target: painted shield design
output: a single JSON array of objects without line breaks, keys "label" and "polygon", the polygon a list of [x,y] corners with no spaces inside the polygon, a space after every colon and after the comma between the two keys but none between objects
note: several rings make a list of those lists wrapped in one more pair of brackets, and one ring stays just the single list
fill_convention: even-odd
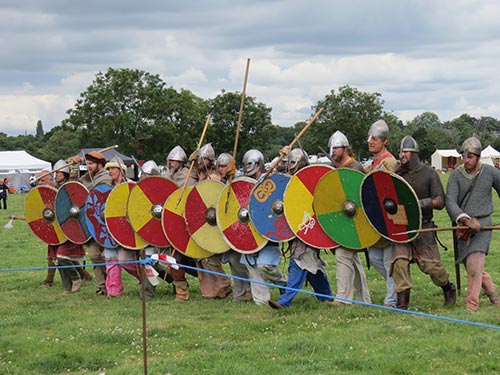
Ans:
[{"label": "painted shield design", "polygon": [[266,245],[267,239],[259,233],[250,219],[248,207],[251,192],[256,183],[256,180],[246,177],[240,177],[233,180],[231,184],[225,186],[220,195],[217,202],[217,223],[218,227],[229,247],[241,253],[248,254],[257,252]]},{"label": "painted shield design", "polygon": [[418,199],[414,191],[408,183],[398,175],[382,171],[375,171],[365,176],[362,182],[361,189],[361,199],[363,207],[370,223],[379,234],[392,241],[403,243],[412,241],[419,233],[394,235],[398,233],[421,229],[421,210]]},{"label": "painted shield design", "polygon": [[161,247],[166,247],[170,246],[167,238],[164,233],[162,226],[162,214],[164,205],[167,199],[178,187],[174,182],[166,178],[158,176],[152,176],[139,181],[130,193],[127,208],[128,219],[134,230],[145,241],[154,246]]},{"label": "painted shield design", "polygon": [[287,241],[295,237],[295,235],[290,228],[284,215],[284,209],[283,198],[286,187],[290,180],[290,176],[280,173],[275,173],[264,180],[256,184],[251,192],[249,204],[249,211],[251,220],[260,234],[269,240],[277,242],[282,241]]},{"label": "painted shield design", "polygon": [[26,220],[30,228],[36,236],[49,245],[58,245],[64,243],[67,239],[60,227],[56,219],[55,206],[55,202],[57,191],[55,188],[48,186],[37,186],[28,193],[25,204],[25,214]]},{"label": "painted shield design", "polygon": [[56,197],[55,205],[56,213],[56,217],[61,229],[67,238],[72,242],[78,244],[82,244],[88,241],[91,237],[90,229],[88,229],[85,217],[85,205],[89,192],[85,186],[79,182],[75,181],[69,181],[59,188]]},{"label": "painted shield design", "polygon": [[112,189],[112,186],[105,184],[100,184],[90,191],[86,201],[85,209],[85,213],[87,226],[92,236],[97,243],[105,248],[112,249],[118,247],[119,245],[111,235],[106,225],[104,214],[105,212],[106,201]]},{"label": "painted shield design", "polygon": [[135,250],[145,248],[148,244],[133,229],[127,217],[127,205],[130,193],[130,192],[136,184],[133,182],[124,182],[114,187],[107,199],[105,209],[105,221],[108,229],[113,238],[122,246],[126,248]]},{"label": "painted shield design", "polygon": [[202,248],[212,253],[217,254],[226,252],[229,248],[217,226],[216,207],[218,198],[225,185],[219,181],[209,180],[205,180],[194,186],[187,197],[184,214],[187,227],[192,239]]},{"label": "painted shield design", "polygon": [[319,222],[324,231],[336,242],[340,245],[350,249],[362,249],[373,245],[382,237],[372,227],[363,209],[359,193],[364,176],[360,171],[341,168],[326,173],[320,180],[315,188],[313,206]]},{"label": "painted shield design", "polygon": [[303,168],[293,175],[285,190],[284,197],[284,210],[286,219],[292,231],[299,238],[305,243],[313,247],[326,249],[336,247],[339,245],[330,238],[320,226],[316,215],[313,208],[314,191],[320,179],[327,173],[334,169],[326,165],[312,165]]},{"label": "painted shield design", "polygon": [[162,218],[163,229],[167,238],[173,247],[185,255],[194,258],[205,258],[214,254],[202,248],[191,238],[184,217],[184,212],[187,198],[193,187],[191,187],[179,188],[170,195],[165,203]]}]

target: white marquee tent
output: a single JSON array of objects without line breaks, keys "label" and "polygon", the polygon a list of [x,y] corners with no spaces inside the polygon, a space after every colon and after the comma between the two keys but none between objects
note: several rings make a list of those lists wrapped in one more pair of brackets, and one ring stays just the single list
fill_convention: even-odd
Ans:
[{"label": "white marquee tent", "polygon": [[460,154],[454,149],[445,149],[441,150],[437,149],[431,156],[431,165],[434,169],[439,170],[449,170],[453,169],[460,164],[461,158]]},{"label": "white marquee tent", "polygon": [[32,173],[36,175],[43,170],[51,170],[52,166],[51,163],[37,158],[29,154],[25,151],[0,151],[0,178],[2,179],[7,178],[9,182],[9,187],[18,191],[23,184],[29,187],[29,178]]},{"label": "white marquee tent", "polygon": [[481,153],[481,163],[491,165],[493,166],[497,165],[500,160],[500,152],[499,152],[490,145],[484,149]]}]

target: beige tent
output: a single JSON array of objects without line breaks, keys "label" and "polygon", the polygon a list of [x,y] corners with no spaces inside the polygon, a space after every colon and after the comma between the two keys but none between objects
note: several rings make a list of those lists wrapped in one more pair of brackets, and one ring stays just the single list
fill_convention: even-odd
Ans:
[{"label": "beige tent", "polygon": [[500,152],[499,152],[490,145],[484,149],[481,153],[481,163],[490,165],[495,166],[497,166],[500,160]]},{"label": "beige tent", "polygon": [[461,162],[461,157],[459,153],[454,149],[447,149],[443,150],[436,150],[431,156],[431,165],[434,169],[439,170],[451,170],[457,167]]}]

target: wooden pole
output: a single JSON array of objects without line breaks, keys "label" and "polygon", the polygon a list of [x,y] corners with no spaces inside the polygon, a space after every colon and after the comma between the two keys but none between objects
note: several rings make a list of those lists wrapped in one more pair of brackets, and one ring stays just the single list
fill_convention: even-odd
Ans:
[{"label": "wooden pole", "polygon": [[[188,181],[194,166],[195,160],[191,160],[191,162],[189,170],[184,182],[181,192],[177,201],[176,206],[178,206],[178,205],[182,199],[185,190],[187,186]],[[201,136],[199,140],[198,145],[196,151],[199,151],[203,142],[207,129],[211,119],[211,115],[210,113],[207,117]]]},{"label": "wooden pole", "polygon": [[[290,151],[293,147],[299,140],[302,136],[314,122],[319,116],[322,112],[324,108],[320,108],[317,112],[304,127],[294,139],[288,146],[289,150]],[[276,161],[271,165],[261,181],[265,180],[284,157],[285,157],[286,153],[280,151],[280,155]]]},{"label": "wooden pole", "polygon": [[248,77],[249,68],[250,62],[250,58],[247,58],[246,68],[244,80],[243,90],[242,90],[240,106],[238,118],[236,131],[235,140],[233,151],[233,157],[236,161],[238,143],[241,124],[244,104],[245,98],[246,89]]},{"label": "wooden pole", "polygon": [[[394,233],[393,236],[409,234],[420,233],[433,232],[444,231],[448,231],[453,230],[451,231],[460,230],[466,230],[470,228],[467,226],[452,226],[450,227],[442,227],[426,228],[414,230],[412,230],[404,232]],[[480,231],[485,230],[496,230],[500,229],[500,225],[495,225],[491,226],[482,226]]]}]

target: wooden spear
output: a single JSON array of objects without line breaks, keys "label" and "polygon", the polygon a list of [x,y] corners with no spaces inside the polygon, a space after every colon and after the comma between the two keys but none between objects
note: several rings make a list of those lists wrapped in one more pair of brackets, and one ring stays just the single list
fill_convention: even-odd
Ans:
[{"label": "wooden spear", "polygon": [[[458,230],[466,230],[470,228],[467,226],[452,226],[450,227],[441,227],[427,228],[412,230],[404,232],[402,232],[394,233],[393,236],[401,235],[418,233],[433,232],[441,231]],[[494,225],[492,226],[483,226],[482,225],[481,230],[496,230],[500,229],[500,225]]]},{"label": "wooden spear", "polygon": [[[180,202],[182,198],[188,182],[190,176],[196,160],[191,160],[191,162],[189,170],[184,182],[181,192],[177,201],[176,206],[177,207]],[[211,115],[210,113],[207,117],[201,136],[199,140],[198,145],[196,151],[199,151],[203,142],[207,129],[211,119]]]},{"label": "wooden spear", "polygon": [[237,149],[241,124],[244,104],[245,98],[246,89],[248,77],[249,68],[250,62],[250,58],[247,58],[246,68],[244,80],[243,90],[242,90],[240,106],[238,118],[236,131],[235,140],[233,151],[233,158],[236,160]]}]

